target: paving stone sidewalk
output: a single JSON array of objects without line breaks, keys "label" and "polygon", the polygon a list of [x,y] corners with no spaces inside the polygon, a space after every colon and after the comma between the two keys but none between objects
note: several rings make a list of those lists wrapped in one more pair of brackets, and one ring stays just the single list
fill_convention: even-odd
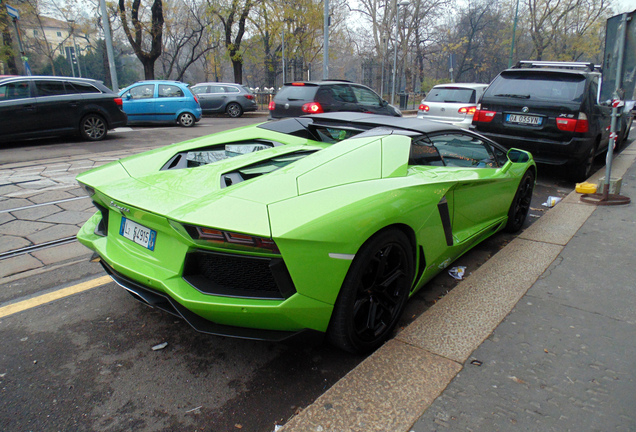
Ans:
[{"label": "paving stone sidewalk", "polygon": [[138,148],[133,151],[129,150],[101,153],[92,157],[80,156],[0,165],[0,282],[6,282],[5,278],[21,276],[26,272],[57,264],[74,262],[90,255],[88,249],[76,242],[54,246],[34,252],[11,256],[10,252],[26,247],[43,244],[75,236],[80,227],[94,212],[94,207],[74,178],[80,173],[132,154],[144,151],[150,148]]},{"label": "paving stone sidewalk", "polygon": [[636,431],[636,425],[636,297],[634,258],[636,254],[636,213],[633,208],[636,197],[636,166],[632,166],[623,177],[621,194],[632,198],[632,204],[615,207],[598,207],[542,276],[533,285],[509,315],[463,365],[463,369],[440,396],[411,428],[413,432],[436,431]]}]

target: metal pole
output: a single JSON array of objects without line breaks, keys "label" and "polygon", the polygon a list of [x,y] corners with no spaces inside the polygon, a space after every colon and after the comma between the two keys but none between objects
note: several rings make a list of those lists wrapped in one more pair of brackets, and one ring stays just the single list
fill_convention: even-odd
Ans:
[{"label": "metal pole", "polygon": [[110,28],[106,7],[105,0],[100,0],[100,5],[102,16],[102,22],[104,29],[105,42],[107,50],[108,59],[111,78],[112,88],[115,93],[118,93],[119,91],[117,76],[115,65],[114,58]]},{"label": "metal pole", "polygon": [[324,0],[324,43],[323,66],[323,80],[328,80],[329,76],[328,68],[329,58],[329,23],[330,19],[329,14],[329,0]]},{"label": "metal pole", "polygon": [[[613,103],[612,113],[611,117],[610,136],[606,158],[606,164],[605,187],[603,192],[604,196],[608,197],[611,180],[611,172],[614,146],[617,140],[617,128],[618,108],[617,103]],[[615,89],[613,95],[614,102],[620,100],[619,91],[622,85],[622,73],[624,53],[628,13],[622,14],[621,23],[620,34],[618,38],[619,43],[618,46],[618,52],[616,72]]]},{"label": "metal pole", "polygon": [[282,70],[283,68],[282,74],[282,78],[283,84],[284,84],[286,80],[286,76],[285,53],[285,48],[284,29],[284,24],[283,22],[282,39]]},{"label": "metal pole", "polygon": [[519,0],[517,0],[516,7],[515,15],[512,34],[511,48],[510,51],[508,68],[512,67],[513,54],[514,50],[516,34],[516,30],[518,18],[518,16]]},{"label": "metal pole", "polygon": [[394,57],[392,78],[392,83],[391,102],[392,106],[394,104],[395,94],[396,69],[397,65],[397,52],[398,36],[399,14],[399,5],[396,1],[396,23],[394,51]]}]

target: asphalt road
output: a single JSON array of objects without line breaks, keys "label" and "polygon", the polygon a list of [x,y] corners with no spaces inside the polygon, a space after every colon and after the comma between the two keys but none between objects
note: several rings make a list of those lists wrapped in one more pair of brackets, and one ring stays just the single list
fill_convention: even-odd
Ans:
[{"label": "asphalt road", "polygon": [[[289,346],[208,336],[197,333],[186,324],[169,315],[143,306],[112,282],[102,286],[15,314],[0,318],[0,430],[14,431],[113,431],[128,430],[151,431],[235,431],[240,430],[270,432],[308,404],[365,358],[341,352],[328,346]],[[219,116],[204,119],[194,128],[165,127],[133,128],[111,134],[108,140],[98,144],[59,139],[10,144],[0,150],[0,164],[39,160],[71,155],[87,155],[100,152],[160,146],[235,127],[262,121],[263,117],[228,118]],[[103,275],[100,265],[84,261],[0,285],[0,302],[23,300],[77,285]],[[549,195],[565,197],[575,186],[541,166],[527,226],[542,216],[546,208],[541,205]],[[400,326],[405,326],[458,283],[444,271],[409,302]],[[452,264],[467,266],[467,272],[473,271],[512,239],[511,235],[497,234]],[[152,350],[161,343],[167,343],[164,349]]]}]

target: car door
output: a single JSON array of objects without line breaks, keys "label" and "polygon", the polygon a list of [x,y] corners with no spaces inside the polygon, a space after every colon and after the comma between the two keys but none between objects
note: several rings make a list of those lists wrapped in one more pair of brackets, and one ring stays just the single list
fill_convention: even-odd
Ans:
[{"label": "car door", "polygon": [[321,104],[324,112],[343,111],[359,111],[354,93],[349,85],[345,84],[337,84],[333,85],[326,85],[320,86],[315,99]]},{"label": "car door", "polygon": [[451,223],[454,243],[459,244],[468,241],[475,235],[499,223],[503,217],[507,215],[511,202],[509,198],[513,189],[517,186],[511,173],[501,169],[500,164],[495,156],[495,151],[492,144],[476,135],[460,132],[447,132],[429,136],[430,140],[438,151],[448,172],[449,177],[455,182],[452,192],[452,219]]},{"label": "car door", "polygon": [[171,121],[176,120],[177,113],[178,113],[186,107],[187,99],[183,91],[179,86],[170,84],[159,84],[156,102],[157,121]]},{"label": "car door", "polygon": [[367,113],[380,114],[385,115],[389,114],[387,107],[376,93],[366,87],[351,85],[352,90],[356,98],[358,110]]},{"label": "car door", "polygon": [[139,122],[156,121],[157,119],[155,107],[156,103],[155,94],[155,84],[140,84],[132,87],[124,93],[122,95],[123,110],[128,116],[128,122]]},{"label": "car door", "polygon": [[3,137],[16,134],[22,134],[27,135],[38,130],[37,111],[37,105],[36,98],[32,96],[31,84],[29,80],[21,80],[19,81],[13,81],[0,85],[0,137]]},{"label": "car door", "polygon": [[206,95],[208,100],[206,101],[210,111],[221,111],[224,107],[227,97],[224,86],[220,85],[209,85],[209,93]]},{"label": "car door", "polygon": [[211,98],[209,92],[209,87],[211,86],[205,85],[198,85],[191,88],[191,91],[197,96],[200,105],[204,113],[211,110]]},{"label": "car door", "polygon": [[76,129],[79,125],[79,117],[81,109],[81,98],[69,84],[66,85],[62,80],[44,80],[36,79],[34,82],[36,90],[36,94],[38,109],[38,120],[43,131],[67,131]]}]

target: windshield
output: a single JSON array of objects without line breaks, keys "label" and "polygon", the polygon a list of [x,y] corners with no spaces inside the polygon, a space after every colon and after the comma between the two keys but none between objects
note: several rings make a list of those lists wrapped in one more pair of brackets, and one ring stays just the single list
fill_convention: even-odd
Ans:
[{"label": "windshield", "polygon": [[491,85],[487,91],[487,97],[493,97],[538,100],[565,101],[573,101],[578,102],[582,101],[585,87],[585,77],[578,74],[548,73],[519,73],[516,71],[502,73]]},{"label": "windshield", "polygon": [[475,90],[471,89],[455,87],[437,87],[432,89],[426,97],[424,101],[433,102],[458,103],[476,103],[476,94]]}]

